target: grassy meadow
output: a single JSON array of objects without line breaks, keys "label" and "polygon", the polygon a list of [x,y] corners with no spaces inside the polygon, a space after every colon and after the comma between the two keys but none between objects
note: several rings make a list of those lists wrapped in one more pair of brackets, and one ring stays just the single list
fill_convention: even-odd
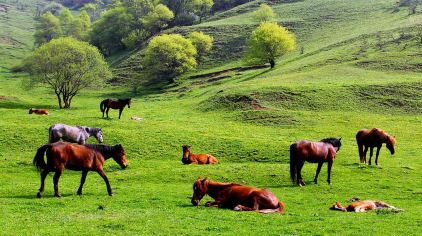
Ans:
[{"label": "grassy meadow", "polygon": [[[401,37],[402,31],[406,35],[415,35],[422,20],[422,12],[408,17],[406,8],[392,15],[392,1],[305,0],[274,4],[280,23],[289,22],[299,44],[297,52],[280,59],[274,70],[264,69],[228,73],[225,79],[212,78],[190,79],[190,75],[204,73],[239,65],[247,32],[241,29],[253,29],[250,10],[235,9],[198,25],[174,30],[184,32],[199,29],[213,33],[216,41],[215,50],[203,67],[190,74],[177,78],[176,83],[159,89],[144,87],[134,96],[127,87],[105,86],[100,89],[87,89],[74,99],[71,109],[59,110],[53,92],[43,87],[23,89],[27,75],[9,72],[32,47],[30,33],[19,37],[28,43],[21,49],[0,42],[0,196],[2,235],[56,235],[60,234],[105,235],[215,235],[420,235],[422,227],[421,147],[422,129],[422,46],[414,36]],[[44,198],[36,199],[40,178],[32,163],[36,149],[47,142],[49,126],[56,123],[102,127],[106,144],[123,144],[130,166],[123,171],[113,160],[107,161],[105,169],[114,193],[113,197],[108,197],[103,179],[97,173],[89,173],[81,196],[76,195],[81,173],[66,169],[60,180],[61,199],[54,198],[52,174],[47,177]],[[262,214],[204,207],[207,196],[198,207],[191,206],[192,184],[199,175],[223,182],[232,182],[269,189],[286,205],[286,214]],[[318,140],[328,137],[342,137],[342,146],[333,165],[331,186],[326,183],[326,165],[321,169],[318,186],[312,182],[317,165],[306,163],[302,171],[306,187],[297,187],[289,181],[289,144],[301,139]],[[397,138],[396,154],[392,157],[386,148],[382,147],[378,167],[360,165],[355,137],[357,129],[380,127]],[[347,200],[356,196],[365,199],[382,200],[405,211],[398,213],[383,212],[349,213],[330,211],[329,207],[337,201],[346,204]],[[182,144],[191,144],[193,153],[211,153],[221,161],[214,166],[182,166]],[[121,120],[117,119],[118,111],[110,110],[111,119],[102,119],[99,107],[100,100],[109,97],[133,97],[132,107],[124,109]],[[136,53],[114,66],[117,72],[139,59]],[[50,109],[50,116],[28,115],[30,107]],[[30,21],[32,12],[28,11],[19,16]],[[238,44],[231,56],[226,49]],[[132,116],[143,117],[143,121],[131,121]],[[13,21],[1,20],[2,26]],[[11,38],[20,36],[10,33]],[[299,50],[303,45],[304,53]]]}]

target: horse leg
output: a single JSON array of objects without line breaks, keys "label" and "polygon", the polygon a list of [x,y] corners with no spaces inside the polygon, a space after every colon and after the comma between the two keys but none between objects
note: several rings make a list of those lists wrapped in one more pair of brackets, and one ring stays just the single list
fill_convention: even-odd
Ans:
[{"label": "horse leg", "polygon": [[97,169],[98,174],[103,178],[106,184],[107,188],[107,189],[109,196],[112,196],[112,191],[109,181],[107,177],[102,169],[98,170]]},{"label": "horse leg", "polygon": [[329,160],[328,162],[328,166],[327,168],[328,172],[328,176],[327,180],[328,184],[331,184],[331,172],[333,161],[334,160]]},{"label": "horse leg", "polygon": [[107,118],[109,118],[109,115],[108,114],[110,109],[111,108],[107,107],[106,112]]},{"label": "horse leg", "polygon": [[253,206],[251,207],[244,206],[240,204],[239,204],[233,208],[233,210],[238,211],[255,211],[259,210],[259,197],[252,193],[250,197],[253,203]]},{"label": "horse leg", "polygon": [[41,198],[44,191],[45,181],[46,176],[48,175],[49,171],[50,170],[46,169],[42,171],[41,174],[41,183],[39,191],[37,194],[37,197],[40,198]]},{"label": "horse leg", "polygon": [[360,163],[363,163],[364,162],[364,158],[363,154],[364,156],[363,151],[363,144],[359,143],[358,144],[358,148],[360,160]]},{"label": "horse leg", "polygon": [[371,160],[373,155],[373,151],[374,147],[370,147],[370,156],[369,160],[368,165],[371,165]]},{"label": "horse leg", "polygon": [[323,165],[323,162],[319,162],[318,165],[316,172],[316,174],[314,179],[314,183],[317,184],[317,180],[321,169]]},{"label": "horse leg", "polygon": [[381,147],[382,146],[378,146],[377,149],[376,155],[375,164],[378,165],[378,159]]},{"label": "horse leg", "polygon": [[82,189],[85,182],[88,171],[86,170],[84,170],[83,172],[82,170],[82,174],[79,188],[77,192],[78,195],[82,195]]},{"label": "horse leg", "polygon": [[121,118],[121,114],[123,109],[119,109],[119,120]]},{"label": "horse leg", "polygon": [[300,161],[299,159],[299,162],[297,164],[297,184],[300,186],[305,186],[305,184],[302,179],[301,172],[302,169],[304,164],[304,161]]},{"label": "horse leg", "polygon": [[59,192],[59,188],[58,185],[59,179],[63,171],[64,170],[58,169],[57,169],[54,175],[53,179],[54,185],[55,197],[59,197],[60,199],[61,195]]},{"label": "horse leg", "polygon": [[205,205],[206,207],[210,207],[214,206],[219,208],[220,206],[221,201],[220,203],[220,201],[216,201],[212,202],[213,201],[208,201],[208,203],[207,201]]},{"label": "horse leg", "polygon": [[366,145],[363,152],[363,158],[365,165],[366,163],[366,157],[368,149],[368,148]]}]

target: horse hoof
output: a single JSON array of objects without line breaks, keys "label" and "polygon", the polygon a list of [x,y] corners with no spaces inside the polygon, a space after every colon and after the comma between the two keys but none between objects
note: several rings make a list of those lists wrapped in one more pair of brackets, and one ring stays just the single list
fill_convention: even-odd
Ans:
[{"label": "horse hoof", "polygon": [[42,195],[39,191],[37,194],[37,198],[41,198],[42,196]]},{"label": "horse hoof", "polygon": [[55,197],[60,198],[62,197],[61,194],[55,194]]},{"label": "horse hoof", "polygon": [[110,197],[114,195],[111,193],[108,194]]},{"label": "horse hoof", "polygon": [[237,206],[232,209],[235,211],[241,211],[241,208],[238,206]]},{"label": "horse hoof", "polygon": [[81,196],[82,194],[83,193],[79,191],[78,190],[77,195]]}]

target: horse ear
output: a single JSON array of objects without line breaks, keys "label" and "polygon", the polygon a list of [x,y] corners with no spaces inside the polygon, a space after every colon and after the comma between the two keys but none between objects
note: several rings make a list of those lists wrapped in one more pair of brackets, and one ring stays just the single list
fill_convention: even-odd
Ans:
[{"label": "horse ear", "polygon": [[201,180],[201,175],[200,177],[199,175],[197,180]]},{"label": "horse ear", "polygon": [[339,140],[340,142],[342,138],[340,136]]},{"label": "horse ear", "polygon": [[85,127],[85,131],[88,132],[89,132],[89,127]]}]

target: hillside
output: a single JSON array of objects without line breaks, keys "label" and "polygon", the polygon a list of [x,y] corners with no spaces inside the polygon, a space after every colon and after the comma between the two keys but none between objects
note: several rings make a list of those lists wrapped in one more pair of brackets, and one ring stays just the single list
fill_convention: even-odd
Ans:
[{"label": "hillside", "polygon": [[[263,0],[257,0],[217,14],[198,25],[171,29],[166,32],[184,33],[200,30],[211,34],[215,40],[214,50],[198,70],[180,77],[171,85],[142,87],[135,96],[128,87],[112,86],[83,91],[74,101],[72,109],[58,110],[53,92],[41,87],[25,90],[20,86],[27,75],[11,73],[9,69],[32,48],[32,19],[30,10],[0,19],[0,30],[8,29],[7,37],[25,44],[1,44],[0,77],[0,167],[2,215],[0,221],[4,234],[76,234],[207,235],[417,235],[421,230],[421,158],[420,145],[422,113],[422,45],[418,37],[422,20],[422,9],[410,17],[406,8],[392,14],[394,1],[378,0],[289,0],[269,1],[278,15],[277,21],[294,31],[299,45],[297,51],[278,59],[275,69],[238,70],[202,77],[191,77],[241,65],[246,40],[256,24],[250,14]],[[31,164],[35,152],[48,138],[47,128],[55,122],[103,128],[105,144],[122,143],[130,166],[122,171],[113,160],[108,160],[104,168],[114,191],[114,197],[107,197],[103,180],[95,172],[88,175],[82,196],[75,195],[81,172],[66,170],[60,180],[61,200],[53,197],[52,173],[47,177],[44,198],[35,199],[39,184],[39,174]],[[212,198],[206,196],[199,207],[191,206],[189,198],[192,194],[192,183],[199,175],[223,182],[233,182],[269,189],[286,204],[286,213],[267,215],[203,207]],[[319,140],[328,137],[342,137],[343,144],[334,161],[331,186],[326,183],[327,171],[324,163],[317,185],[313,183],[316,164],[306,163],[302,172],[306,186],[300,188],[291,183],[289,177],[289,145],[300,139]],[[396,152],[393,157],[384,146],[381,150],[379,166],[360,165],[355,137],[357,129],[379,127],[397,138]],[[337,201],[347,204],[347,199],[357,196],[364,199],[379,199],[405,210],[396,214],[384,210],[360,214],[328,211],[329,206]],[[110,59],[117,77],[137,76],[143,50],[136,52],[122,52]],[[181,164],[181,144],[191,144],[193,153],[209,153],[220,159],[220,164],[213,166],[189,166]],[[111,119],[100,119],[99,102],[106,97],[134,97],[131,109],[125,108],[121,120],[117,120],[118,111],[110,110]],[[36,116],[27,114],[30,107],[50,109],[50,116]],[[145,118],[140,122],[129,120],[132,116]]]}]

